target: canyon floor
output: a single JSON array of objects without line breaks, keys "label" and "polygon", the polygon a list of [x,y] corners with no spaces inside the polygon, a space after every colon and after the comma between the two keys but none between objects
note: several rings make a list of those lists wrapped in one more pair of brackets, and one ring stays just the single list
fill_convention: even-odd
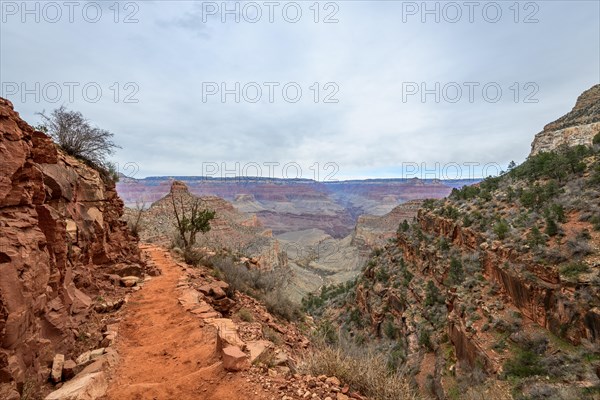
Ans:
[{"label": "canyon floor", "polygon": [[106,400],[135,399],[175,399],[179,400],[194,399],[238,399],[250,396],[254,399],[269,399],[275,397],[265,392],[263,386],[252,381],[246,373],[229,373],[224,370],[215,351],[215,329],[203,324],[178,303],[177,285],[182,273],[181,268],[169,257],[164,249],[156,246],[142,246],[143,250],[147,251],[162,273],[144,284],[143,289],[136,292],[131,296],[126,312],[120,324],[120,335],[116,346],[121,360],[112,372]]}]

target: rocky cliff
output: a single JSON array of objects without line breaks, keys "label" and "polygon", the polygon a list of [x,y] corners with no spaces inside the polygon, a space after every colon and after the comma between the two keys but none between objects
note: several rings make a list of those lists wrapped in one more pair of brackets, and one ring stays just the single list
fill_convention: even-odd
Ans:
[{"label": "rocky cliff", "polygon": [[576,145],[591,145],[593,137],[600,132],[600,84],[587,90],[580,95],[573,109],[567,114],[555,121],[545,126],[543,131],[537,134],[532,144],[531,155],[556,149],[561,145],[575,146]]},{"label": "rocky cliff", "polygon": [[[585,146],[575,142],[546,149],[544,154],[534,154],[525,162],[500,177],[486,179],[477,185],[456,190],[446,199],[424,201],[414,222],[400,223],[396,239],[373,253],[354,285],[323,290],[321,298],[307,301],[312,312],[318,317],[323,316],[319,323],[339,325],[345,334],[361,343],[377,342],[379,351],[383,350],[394,368],[410,375],[424,396],[438,398],[479,398],[483,395],[493,398],[511,398],[510,391],[518,398],[596,398],[600,385],[600,210],[598,203],[600,180],[600,150],[591,137]],[[598,106],[597,100],[590,99],[597,87],[579,97],[577,115],[564,119],[558,126],[589,122]]]},{"label": "rocky cliff", "polygon": [[21,391],[26,383],[44,382],[48,377],[48,366],[55,353],[69,354],[81,334],[80,328],[93,312],[94,296],[114,289],[114,285],[108,278],[110,273],[117,273],[122,269],[141,271],[138,247],[121,218],[124,205],[117,195],[114,184],[104,179],[98,171],[61,151],[47,135],[34,129],[20,118],[9,101],[0,99],[0,398],[18,398],[17,391]]}]

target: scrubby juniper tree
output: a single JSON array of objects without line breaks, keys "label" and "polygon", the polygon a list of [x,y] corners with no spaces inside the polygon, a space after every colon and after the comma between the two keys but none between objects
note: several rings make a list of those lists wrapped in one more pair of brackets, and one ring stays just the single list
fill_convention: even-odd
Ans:
[{"label": "scrubby juniper tree", "polygon": [[186,249],[194,245],[196,240],[196,235],[200,232],[205,233],[211,230],[210,221],[214,219],[216,214],[215,211],[201,208],[201,199],[195,199],[188,208],[185,206],[183,196],[180,194],[177,200],[175,193],[172,193],[171,199],[176,221],[176,225],[180,239],[182,240]]}]

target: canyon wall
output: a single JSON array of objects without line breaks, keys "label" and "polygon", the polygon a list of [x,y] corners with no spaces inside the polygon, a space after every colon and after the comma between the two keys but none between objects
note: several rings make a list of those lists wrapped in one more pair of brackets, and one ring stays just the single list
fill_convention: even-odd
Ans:
[{"label": "canyon wall", "polygon": [[[382,216],[401,203],[417,199],[430,198],[441,198],[448,195],[452,189],[476,181],[462,180],[443,181],[432,179],[424,180],[416,179],[379,179],[356,181],[331,181],[319,182],[307,179],[285,179],[244,177],[232,178],[216,178],[187,176],[174,178],[185,183],[193,194],[200,196],[216,196],[231,202],[237,210],[246,213],[256,215],[265,228],[271,229],[274,235],[310,229],[320,229],[335,238],[340,239],[352,233],[359,216],[365,214]],[[123,178],[117,185],[117,190],[129,208],[141,202],[149,205],[168,194],[173,177],[151,177],[142,179]]]},{"label": "canyon wall", "polygon": [[18,116],[9,100],[0,98],[0,386],[1,397],[11,398],[28,382],[42,382],[48,378],[48,365],[55,353],[68,353],[79,336],[78,329],[93,311],[93,296],[114,286],[107,276],[121,269],[142,269],[137,243],[130,235],[125,223],[119,219],[123,213],[123,205],[112,183],[96,170],[60,150],[46,134],[35,130]]}]

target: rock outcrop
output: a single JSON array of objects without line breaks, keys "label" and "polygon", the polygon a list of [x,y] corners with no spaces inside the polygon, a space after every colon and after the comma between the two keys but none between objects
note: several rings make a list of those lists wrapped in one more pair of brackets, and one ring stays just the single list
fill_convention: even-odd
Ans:
[{"label": "rock outcrop", "polygon": [[537,134],[532,144],[531,156],[540,152],[547,152],[555,149],[562,145],[572,146],[579,145],[591,145],[593,137],[600,132],[600,83],[582,93],[579,97],[572,111],[555,121],[545,126],[543,131]]},{"label": "rock outcrop", "polygon": [[387,240],[395,238],[398,227],[405,220],[410,223],[415,218],[422,203],[422,200],[413,200],[399,205],[391,211],[383,216],[367,215],[360,216],[352,236],[352,244],[356,246],[364,252],[370,252],[373,248],[383,246]]},{"label": "rock outcrop", "polygon": [[93,310],[93,297],[102,288],[114,287],[105,273],[116,265],[140,267],[139,251],[124,222],[120,220],[124,205],[117,195],[114,184],[106,179],[95,169],[61,151],[46,134],[35,130],[20,118],[9,101],[0,99],[0,385],[21,391],[25,381],[41,382],[48,378],[50,365],[56,353],[67,354],[75,341],[79,327]]}]

